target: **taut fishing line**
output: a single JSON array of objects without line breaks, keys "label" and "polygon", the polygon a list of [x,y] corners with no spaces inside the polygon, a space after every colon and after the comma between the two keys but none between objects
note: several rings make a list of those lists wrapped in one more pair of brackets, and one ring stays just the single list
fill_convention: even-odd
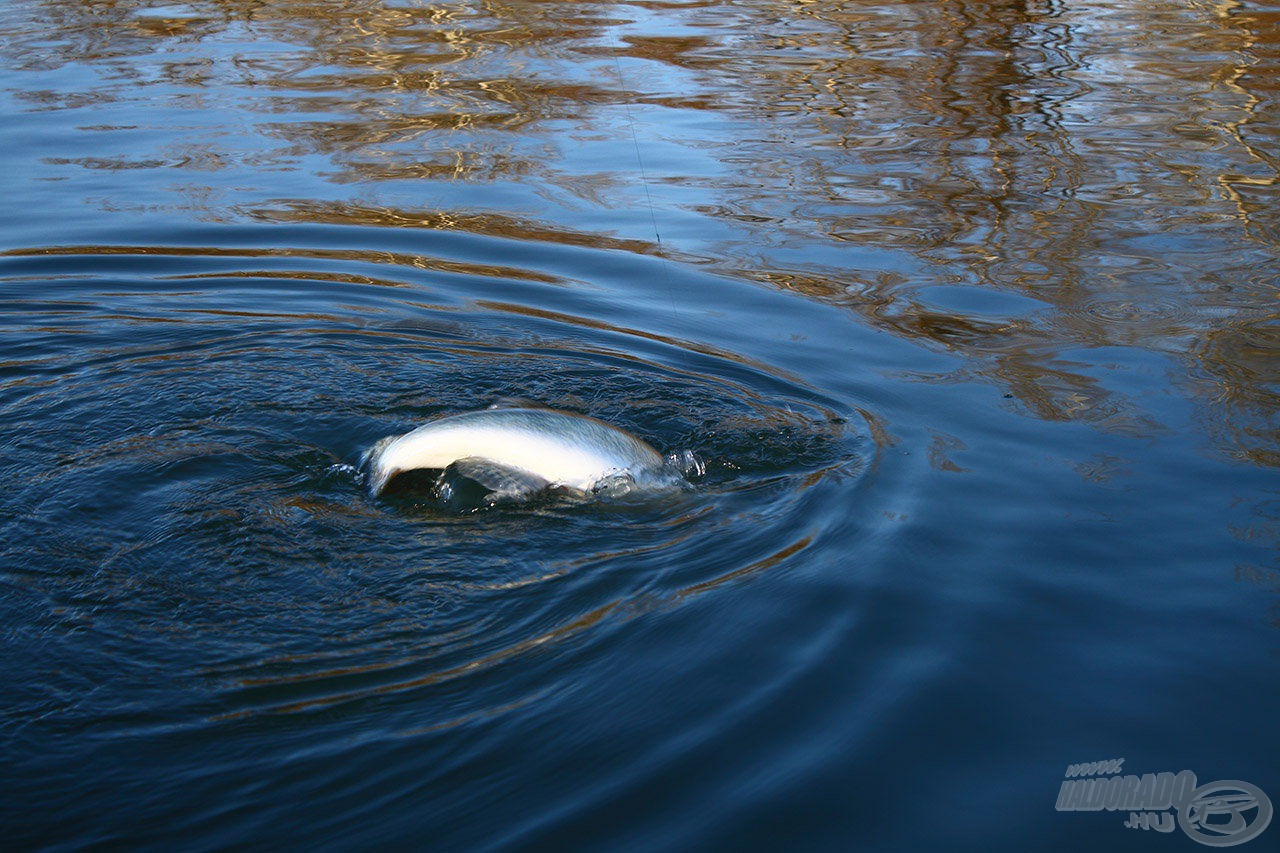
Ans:
[{"label": "taut fishing line", "polygon": [[658,227],[656,211],[649,188],[646,169],[644,165],[633,116],[627,98],[628,89],[618,55],[615,53],[613,59],[623,95],[621,102],[625,112],[638,166],[647,206],[649,211],[656,242],[659,262],[666,274],[666,287],[673,314],[676,310],[672,283],[666,266],[667,258]]}]

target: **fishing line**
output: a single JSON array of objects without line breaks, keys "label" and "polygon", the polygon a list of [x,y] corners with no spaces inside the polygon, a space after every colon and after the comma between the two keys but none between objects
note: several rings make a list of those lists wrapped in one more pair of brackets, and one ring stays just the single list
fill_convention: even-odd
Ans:
[{"label": "fishing line", "polygon": [[647,206],[649,211],[657,247],[658,260],[663,269],[667,293],[673,314],[676,310],[672,283],[666,264],[667,258],[660,234],[655,209],[641,152],[633,116],[626,95],[628,89],[618,55],[613,55],[616,71],[622,90],[621,102],[625,112],[638,166]]},{"label": "fishing line", "polygon": [[[632,139],[638,166],[656,240],[661,251],[662,243],[658,227],[655,210],[647,181],[647,174],[644,166],[634,121],[628,101],[624,97],[622,101]],[[616,54],[613,56],[619,80],[624,90],[624,95],[627,87],[622,71],[620,60]]]}]

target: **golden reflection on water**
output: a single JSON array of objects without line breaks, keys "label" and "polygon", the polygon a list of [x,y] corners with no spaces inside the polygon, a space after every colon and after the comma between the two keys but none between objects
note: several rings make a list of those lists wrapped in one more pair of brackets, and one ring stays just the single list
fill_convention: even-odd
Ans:
[{"label": "golden reflection on water", "polygon": [[[167,204],[197,217],[446,230],[640,253],[660,252],[847,306],[867,323],[907,340],[970,357],[963,375],[998,382],[1032,415],[1139,434],[1161,428],[1106,372],[1078,364],[1079,352],[1102,347],[1137,348],[1181,364],[1176,380],[1208,413],[1214,439],[1228,455],[1259,465],[1279,465],[1276,273],[1280,242],[1280,12],[1236,0],[927,2],[886,4],[829,0],[664,3],[413,2],[271,3],[201,0],[153,9],[139,3],[42,0],[40,26],[10,34],[4,64],[38,73],[74,64],[93,70],[89,83],[66,91],[37,82],[16,95],[27,109],[86,110],[80,130],[102,140],[88,156],[45,158],[50,180],[80,171],[174,172]],[[707,225],[705,242],[649,240],[631,132],[649,148],[648,185],[659,224],[691,215]],[[170,119],[189,116],[168,134],[94,119],[91,111],[149,99]],[[926,287],[941,284],[1035,301],[992,312],[932,302]],[[278,189],[273,176],[306,173],[321,184],[310,197]],[[637,227],[624,234],[599,216],[629,210]],[[102,205],[117,210],[131,202],[119,193]],[[522,193],[502,210],[505,191]]]},{"label": "golden reflection on water", "polygon": [[438,210],[410,210],[368,205],[336,203],[314,203],[297,200],[276,208],[245,211],[251,216],[262,221],[285,223],[315,223],[383,227],[405,227],[455,231],[520,240],[541,241],[607,250],[616,249],[642,254],[653,254],[657,248],[647,241],[619,239],[610,235],[576,231],[509,215]]}]

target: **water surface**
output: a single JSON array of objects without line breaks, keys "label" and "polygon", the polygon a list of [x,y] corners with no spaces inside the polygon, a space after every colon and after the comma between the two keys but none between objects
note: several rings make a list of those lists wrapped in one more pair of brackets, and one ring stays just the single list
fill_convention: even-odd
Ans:
[{"label": "water surface", "polygon": [[[14,2],[0,8],[0,157],[9,203],[0,207],[0,627],[6,662],[0,694],[4,827],[18,847],[306,845],[607,849],[1172,850],[1190,839],[1123,828],[1124,813],[1054,810],[1067,765],[1123,757],[1127,773],[1194,770],[1202,781],[1244,779],[1280,801],[1276,754],[1280,509],[1280,10],[1263,2],[600,2]],[[605,419],[669,453],[693,451],[707,466],[687,494],[664,502],[447,513],[425,501],[373,499],[351,467],[377,438],[512,397]]]}]

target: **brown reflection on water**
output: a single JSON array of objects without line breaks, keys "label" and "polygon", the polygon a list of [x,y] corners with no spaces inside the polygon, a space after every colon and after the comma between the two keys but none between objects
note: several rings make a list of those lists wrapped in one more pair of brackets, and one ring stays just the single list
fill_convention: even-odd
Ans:
[{"label": "brown reflection on water", "polygon": [[[1086,355],[1102,348],[1135,348],[1182,361],[1191,381],[1184,383],[1211,412],[1212,431],[1233,456],[1259,464],[1276,465],[1276,385],[1277,181],[1277,17],[1240,3],[1094,3],[1079,7],[1050,2],[949,2],[905,7],[811,2],[795,7],[807,27],[799,37],[762,30],[759,51],[745,50],[736,61],[767,94],[750,107],[776,132],[753,148],[762,181],[741,180],[709,213],[770,221],[778,244],[799,244],[802,229],[869,252],[900,251],[897,268],[859,269],[828,262],[823,270],[764,268],[761,279],[849,305],[872,323],[904,337],[974,358],[962,373],[995,378],[1040,418],[1084,420],[1139,435],[1160,425],[1125,394],[1125,380],[1098,369],[1108,357]],[[994,309],[931,304],[927,289],[940,283],[1037,300]],[[789,142],[804,143],[802,153],[764,165]],[[765,47],[790,57],[778,64]]]},{"label": "brown reflection on water", "polygon": [[520,240],[540,241],[605,250],[615,249],[644,254],[655,253],[656,247],[647,241],[618,239],[610,235],[559,228],[534,220],[495,213],[442,210],[411,210],[382,206],[291,200],[276,207],[252,209],[245,212],[254,218],[271,222],[314,223],[386,227],[406,227],[455,231]]},{"label": "brown reflection on water", "polygon": [[1230,418],[1210,419],[1206,426],[1225,453],[1236,460],[1280,468],[1280,421],[1277,417],[1280,399],[1280,324],[1273,312],[1254,321],[1238,320],[1209,331],[1196,345],[1192,355],[1200,367],[1200,389],[1203,396],[1213,401],[1218,411],[1228,413]]},{"label": "brown reflection on water", "polygon": [[[1003,0],[885,3],[836,0],[607,3],[470,1],[444,4],[199,1],[153,9],[136,2],[43,0],[0,50],[7,69],[40,73],[70,65],[94,72],[61,89],[41,76],[15,95],[27,110],[85,110],[80,130],[104,141],[141,125],[152,108],[191,117],[189,126],[113,144],[86,144],[82,155],[50,154],[43,162],[53,178],[80,172],[180,173],[193,184],[161,184],[174,206],[219,222],[231,218],[439,229],[633,252],[654,252],[631,133],[649,148],[648,184],[657,223],[700,216],[709,237],[686,255],[722,270],[847,306],[872,327],[967,359],[956,375],[999,382],[1030,414],[1141,434],[1160,427],[1094,350],[1131,347],[1178,365],[1174,378],[1204,408],[1215,441],[1231,455],[1254,464],[1277,465],[1277,279],[1280,260],[1280,14],[1256,2]],[[635,228],[623,234],[599,217],[631,211]]]}]

